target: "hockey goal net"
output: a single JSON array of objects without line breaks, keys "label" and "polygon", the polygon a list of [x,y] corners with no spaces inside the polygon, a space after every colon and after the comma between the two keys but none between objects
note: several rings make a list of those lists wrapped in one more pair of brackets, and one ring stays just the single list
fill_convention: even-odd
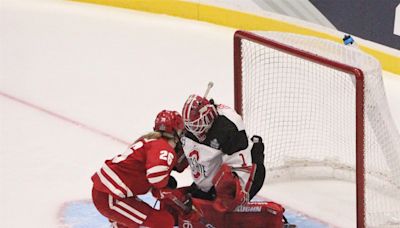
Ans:
[{"label": "hockey goal net", "polygon": [[356,48],[313,37],[274,32],[252,33],[237,30],[234,39],[235,90],[235,109],[242,115],[249,135],[257,134],[263,137],[266,147],[266,157],[265,164],[267,171],[266,184],[281,181],[287,181],[299,179],[334,179],[354,182],[356,186],[357,227],[400,227],[400,136],[391,117],[384,90],[380,65],[375,59]]}]

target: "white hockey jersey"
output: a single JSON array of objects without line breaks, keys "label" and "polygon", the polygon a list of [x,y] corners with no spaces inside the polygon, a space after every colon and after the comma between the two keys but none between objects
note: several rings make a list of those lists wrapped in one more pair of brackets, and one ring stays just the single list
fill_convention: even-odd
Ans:
[{"label": "white hockey jersey", "polygon": [[[218,105],[217,108],[219,115],[214,121],[212,126],[206,134],[206,139],[201,142],[192,134],[187,131],[181,140],[184,152],[189,162],[191,169],[194,182],[201,191],[208,192],[213,185],[212,180],[215,175],[218,171],[220,166],[224,163],[237,168],[244,167],[252,165],[251,152],[252,143],[248,138],[246,134],[241,116],[236,113],[233,109],[223,105]],[[249,180],[250,173],[239,170],[234,171],[239,176],[243,189]]]}]

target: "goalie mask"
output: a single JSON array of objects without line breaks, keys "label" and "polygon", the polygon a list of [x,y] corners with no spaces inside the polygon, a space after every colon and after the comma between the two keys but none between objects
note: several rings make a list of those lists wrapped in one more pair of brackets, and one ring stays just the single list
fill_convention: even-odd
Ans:
[{"label": "goalie mask", "polygon": [[163,136],[170,138],[179,137],[184,128],[182,118],[180,114],[178,112],[174,111],[162,110],[157,116],[155,120],[154,131],[162,132]]},{"label": "goalie mask", "polygon": [[216,108],[210,101],[205,98],[201,97],[197,95],[190,95],[186,101],[183,108],[182,112],[184,125],[187,130],[195,135],[201,141],[205,139],[205,134],[211,126],[214,120],[218,114]]}]

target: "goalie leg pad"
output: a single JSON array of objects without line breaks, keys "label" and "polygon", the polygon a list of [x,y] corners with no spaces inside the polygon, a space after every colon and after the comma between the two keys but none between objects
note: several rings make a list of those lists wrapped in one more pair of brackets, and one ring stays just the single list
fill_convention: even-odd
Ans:
[{"label": "goalie leg pad", "polygon": [[250,223],[252,228],[279,227],[283,227],[283,216],[284,208],[280,205],[276,203],[272,202],[250,202],[236,208],[233,212],[226,213],[224,220],[224,224],[231,228],[250,227]]},{"label": "goalie leg pad", "polygon": [[232,172],[232,168],[224,163],[220,169],[213,179],[214,189],[215,187],[217,197],[216,197],[214,205],[215,209],[221,212],[231,211],[237,206],[243,203],[248,202],[248,194],[242,189],[239,178]]},{"label": "goalie leg pad", "polygon": [[231,167],[225,164],[221,166],[221,167],[217,173],[214,177],[212,181],[213,184],[217,194],[217,197],[232,198],[234,198],[236,192],[235,187],[238,180],[238,178],[233,174],[232,169]]}]

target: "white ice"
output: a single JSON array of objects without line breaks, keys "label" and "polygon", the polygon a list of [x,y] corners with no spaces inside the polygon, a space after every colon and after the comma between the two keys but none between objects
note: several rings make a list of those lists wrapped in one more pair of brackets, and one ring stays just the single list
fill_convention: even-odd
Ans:
[{"label": "white ice", "polygon": [[[57,215],[64,204],[71,201],[90,199],[91,182],[90,177],[101,166],[103,161],[123,151],[127,143],[151,129],[155,114],[162,109],[180,109],[189,94],[203,92],[208,82],[213,81],[215,86],[210,93],[218,102],[233,106],[233,51],[232,37],[235,30],[210,24],[165,16],[81,3],[55,0],[2,0],[0,15],[0,180],[0,227],[15,228],[19,227],[42,228],[61,227]],[[342,197],[352,210],[354,199],[341,190],[343,184],[331,183],[339,194],[314,196],[309,190],[312,183],[308,182],[303,184],[285,184],[263,187],[262,194],[267,197],[336,225],[351,227],[354,223],[354,215],[340,224],[334,212],[343,207],[338,198]],[[384,74],[385,86],[392,112],[400,128],[400,76]],[[192,183],[187,172],[179,177],[180,186]],[[330,197],[329,204],[322,208],[318,206],[318,199]],[[300,199],[295,191],[305,196]]]}]

